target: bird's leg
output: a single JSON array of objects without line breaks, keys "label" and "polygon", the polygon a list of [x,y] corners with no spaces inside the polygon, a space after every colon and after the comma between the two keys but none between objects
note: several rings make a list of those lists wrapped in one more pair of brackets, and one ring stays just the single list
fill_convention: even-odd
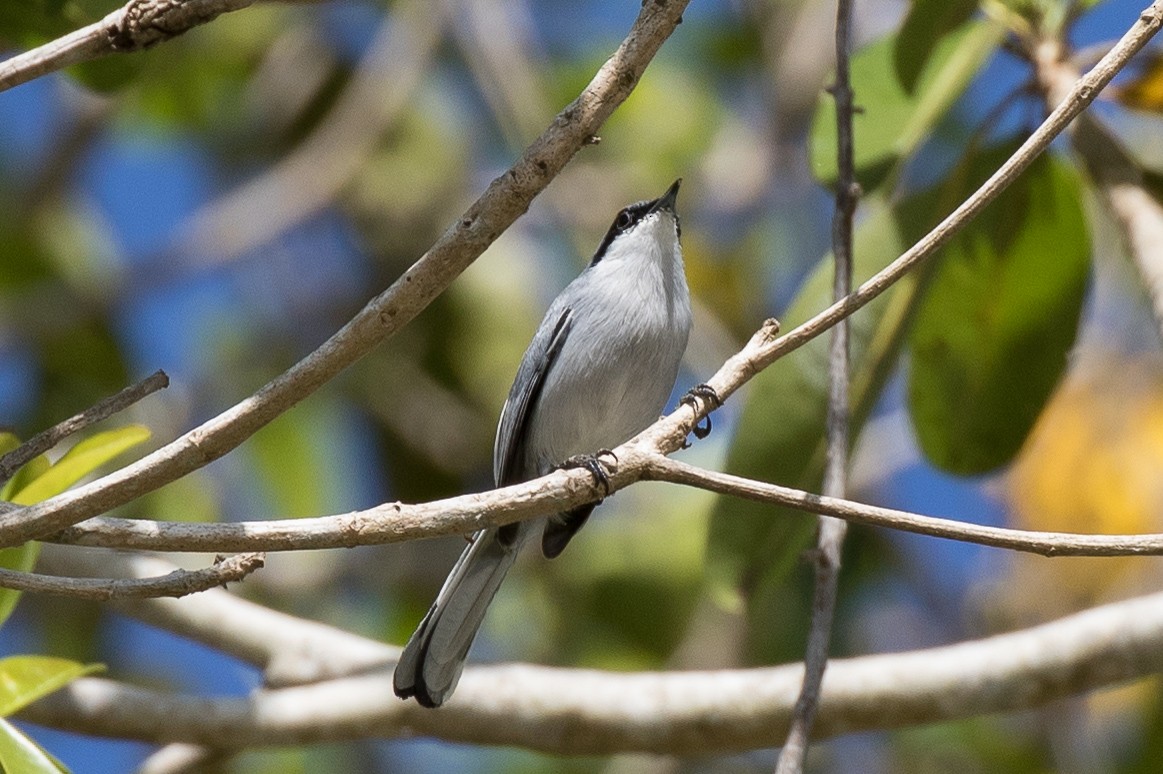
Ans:
[{"label": "bird's leg", "polygon": [[[700,383],[689,390],[679,401],[679,405],[689,405],[693,410],[697,411],[696,399],[701,399],[710,405],[710,412],[722,407],[723,402],[715,389],[707,383]],[[713,429],[709,413],[703,419],[705,426],[700,423],[695,425],[691,430],[697,438],[701,440],[706,438]]]},{"label": "bird's leg", "polygon": [[617,456],[610,449],[602,449],[594,454],[581,454],[572,456],[563,461],[556,468],[562,470],[584,468],[589,472],[595,484],[603,488],[606,496],[610,495],[610,487],[609,474],[605,466],[601,461],[601,456],[610,456],[617,462]]}]

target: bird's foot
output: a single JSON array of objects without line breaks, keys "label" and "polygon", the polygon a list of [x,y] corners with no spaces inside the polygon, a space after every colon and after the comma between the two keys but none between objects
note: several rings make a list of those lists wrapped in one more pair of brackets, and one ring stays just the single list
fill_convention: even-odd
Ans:
[{"label": "bird's foot", "polygon": [[[679,405],[689,405],[694,411],[698,409],[696,399],[701,399],[710,406],[710,412],[722,407],[723,402],[715,389],[707,383],[700,383],[689,390],[679,401]],[[701,440],[706,438],[712,430],[712,424],[709,413],[697,424],[691,429],[695,436]]]},{"label": "bird's foot", "polygon": [[602,449],[594,454],[582,454],[571,456],[557,466],[560,470],[583,468],[589,472],[595,484],[602,487],[607,497],[610,493],[610,487],[609,472],[600,458],[607,455],[617,462],[617,456],[610,449]]}]

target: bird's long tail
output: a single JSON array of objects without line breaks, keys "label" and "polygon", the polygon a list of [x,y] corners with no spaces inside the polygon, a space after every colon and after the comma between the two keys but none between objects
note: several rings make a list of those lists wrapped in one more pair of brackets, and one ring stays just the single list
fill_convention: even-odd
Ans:
[{"label": "bird's long tail", "polygon": [[521,523],[516,531],[511,528],[489,529],[478,532],[454,566],[432,606],[405,647],[394,672],[394,692],[401,698],[415,697],[424,707],[438,707],[448,699],[460,678],[468,651],[483,620],[486,610],[515,559],[528,531],[528,523]]}]

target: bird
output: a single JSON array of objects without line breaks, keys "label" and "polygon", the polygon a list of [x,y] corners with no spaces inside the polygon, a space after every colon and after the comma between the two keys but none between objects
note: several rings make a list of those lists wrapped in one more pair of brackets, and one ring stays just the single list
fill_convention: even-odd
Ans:
[{"label": "bird", "polygon": [[[680,243],[681,227],[676,205],[681,177],[660,197],[631,204],[619,211],[586,268],[562,291],[550,305],[522,359],[499,419],[494,448],[494,481],[498,487],[524,482],[562,468],[583,467],[608,488],[608,481],[599,457],[636,435],[658,419],[673,389],[693,320]],[[544,518],[483,529],[474,534],[400,656],[393,679],[394,694],[433,709],[445,703],[455,690],[470,648],[489,605],[524,544],[541,532],[541,549],[546,559],[558,556],[594,510],[596,501]]]}]

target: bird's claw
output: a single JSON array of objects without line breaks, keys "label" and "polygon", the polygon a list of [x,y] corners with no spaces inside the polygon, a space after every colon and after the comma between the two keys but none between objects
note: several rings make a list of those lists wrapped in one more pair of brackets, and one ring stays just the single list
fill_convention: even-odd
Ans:
[{"label": "bird's claw", "polygon": [[612,450],[602,449],[594,454],[581,454],[572,456],[563,461],[557,468],[561,470],[583,468],[589,472],[595,485],[601,486],[604,491],[604,496],[608,496],[611,492],[609,474],[600,457],[605,456],[611,457],[617,462],[617,456]]},{"label": "bird's claw", "polygon": [[[698,409],[696,399],[700,399],[707,403],[712,411],[721,407],[724,403],[715,389],[707,383],[700,383],[689,390],[679,401],[680,405],[689,405],[694,411]],[[705,439],[710,433],[712,429],[712,424],[709,413],[691,429],[695,436],[700,440]]]}]

